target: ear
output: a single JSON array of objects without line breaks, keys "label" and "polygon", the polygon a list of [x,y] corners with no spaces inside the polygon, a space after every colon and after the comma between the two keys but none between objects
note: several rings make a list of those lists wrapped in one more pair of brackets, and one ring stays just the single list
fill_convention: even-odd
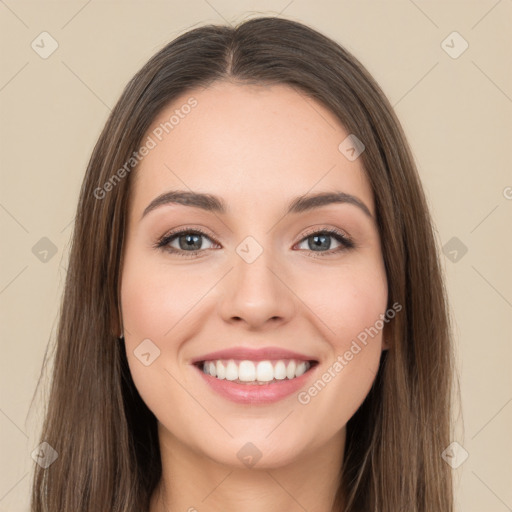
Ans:
[{"label": "ear", "polygon": [[382,340],[382,351],[387,350],[390,348],[388,343],[385,337],[383,337]]}]

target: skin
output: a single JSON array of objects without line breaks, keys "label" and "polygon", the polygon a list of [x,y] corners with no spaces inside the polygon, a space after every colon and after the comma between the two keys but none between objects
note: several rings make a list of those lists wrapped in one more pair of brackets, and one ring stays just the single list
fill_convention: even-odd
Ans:
[{"label": "skin", "polygon": [[[198,105],[142,160],[133,177],[121,287],[121,309],[127,356],[133,380],[141,396],[158,421],[163,477],[152,498],[150,512],[177,511],[330,511],[343,461],[346,425],[369,392],[378,368],[381,352],[387,348],[380,331],[307,405],[299,403],[295,394],[272,404],[237,404],[218,395],[207,386],[190,361],[209,352],[236,346],[279,346],[313,356],[320,362],[310,386],[349,349],[354,338],[387,311],[387,283],[371,189],[360,158],[350,162],[337,147],[349,135],[331,112],[317,102],[284,85],[260,86],[220,82],[185,93],[160,113],[147,134],[194,96]],[[180,204],[162,205],[141,218],[143,211],[157,195],[176,189],[214,194],[226,202],[229,211],[223,215]],[[287,204],[298,195],[337,190],[354,195],[367,205],[373,219],[352,203],[332,204],[308,211],[284,215]],[[188,258],[153,247],[160,237],[179,227],[205,229],[200,253]],[[356,248],[346,249],[335,238],[329,237],[331,247],[314,252],[309,230],[339,229],[356,242]],[[264,251],[249,265],[235,250],[246,236],[252,236]],[[149,339],[160,349],[160,356],[146,367],[133,353],[143,339]],[[263,454],[255,466],[247,467],[236,455],[250,441]],[[179,236],[170,244],[180,251]]]}]

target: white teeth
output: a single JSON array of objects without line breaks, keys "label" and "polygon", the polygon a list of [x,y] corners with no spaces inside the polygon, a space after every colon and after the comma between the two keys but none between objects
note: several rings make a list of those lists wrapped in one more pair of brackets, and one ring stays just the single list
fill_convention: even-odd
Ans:
[{"label": "white teeth", "polygon": [[286,367],[283,361],[278,361],[275,366],[274,369],[274,378],[278,380],[282,380],[286,378]]},{"label": "white teeth", "polygon": [[225,379],[226,377],[225,367],[222,363],[221,361],[217,361],[216,366],[216,375],[215,375],[212,373],[210,373],[210,375],[215,376],[220,379]]},{"label": "white teeth", "polygon": [[252,361],[241,361],[238,368],[238,377],[240,381],[246,382],[250,382],[256,380],[256,367]]},{"label": "white teeth", "polygon": [[297,366],[295,373],[295,376],[298,377],[303,374],[304,374],[307,368],[306,367],[306,363],[302,362],[300,362]]},{"label": "white teeth", "polygon": [[227,381],[228,380],[232,381],[238,379],[238,368],[236,364],[233,360],[230,360],[227,365],[225,377]]},{"label": "white teeth", "polygon": [[312,366],[309,362],[291,359],[273,361],[267,360],[255,362],[248,360],[238,361],[230,360],[205,361],[203,364],[203,372],[219,379],[224,379],[241,383],[266,383],[275,380],[293,379],[302,375]]},{"label": "white teeth", "polygon": [[274,380],[274,370],[271,361],[260,361],[257,366],[256,371],[256,380],[263,382],[268,382]]},{"label": "white teeth", "polygon": [[293,360],[288,363],[288,364],[286,372],[286,375],[288,379],[291,379],[295,377],[296,364]]},{"label": "white teeth", "polygon": [[208,361],[208,366],[209,374],[213,376],[216,376],[216,365],[214,362],[210,361],[209,363]]}]

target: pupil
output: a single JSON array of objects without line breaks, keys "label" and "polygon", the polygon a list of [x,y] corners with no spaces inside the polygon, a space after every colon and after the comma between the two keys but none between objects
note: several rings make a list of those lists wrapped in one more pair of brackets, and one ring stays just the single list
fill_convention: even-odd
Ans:
[{"label": "pupil", "polygon": [[[180,238],[180,243],[183,238],[187,239],[186,240],[185,244],[180,244],[180,248],[182,249],[191,248],[195,250],[197,250],[201,248],[201,244],[200,237],[202,235],[192,234],[188,234],[190,235],[185,235],[181,237]],[[196,244],[196,246],[193,245]]]},{"label": "pupil", "polygon": [[315,235],[311,237],[309,237],[314,239],[314,243],[313,250],[317,250],[317,248],[322,248],[322,243],[317,241],[320,239],[324,239],[324,241],[327,240],[327,241],[328,242],[323,244],[323,248],[328,249],[330,248],[330,236],[326,235]]}]

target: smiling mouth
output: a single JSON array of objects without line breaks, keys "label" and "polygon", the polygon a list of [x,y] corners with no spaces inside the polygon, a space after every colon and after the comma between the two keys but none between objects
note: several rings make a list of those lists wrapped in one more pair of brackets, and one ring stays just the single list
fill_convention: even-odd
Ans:
[{"label": "smiling mouth", "polygon": [[249,385],[267,385],[292,380],[297,378],[309,371],[319,363],[315,360],[306,361],[295,359],[286,359],[257,361],[228,359],[217,359],[219,360],[199,361],[193,364],[204,373],[219,380],[225,380],[230,381],[236,384]]}]

